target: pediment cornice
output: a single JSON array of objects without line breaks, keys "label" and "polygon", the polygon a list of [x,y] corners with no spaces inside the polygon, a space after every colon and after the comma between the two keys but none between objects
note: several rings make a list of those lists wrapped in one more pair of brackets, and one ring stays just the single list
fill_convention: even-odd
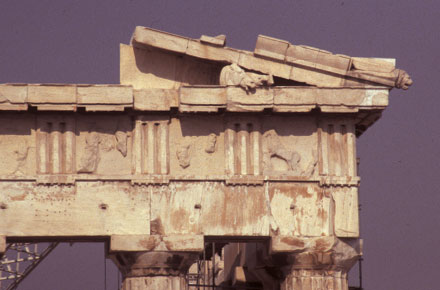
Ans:
[{"label": "pediment cornice", "polygon": [[133,46],[139,48],[155,48],[171,53],[175,53],[219,63],[230,64],[236,64],[247,70],[259,72],[281,78],[319,87],[339,87],[382,86],[406,89],[412,84],[411,78],[404,70],[398,69],[394,66],[394,59],[387,59],[352,57],[338,54],[333,54],[327,51],[303,45],[294,45],[286,41],[259,34],[254,52],[225,47],[226,40],[224,35],[213,37],[203,35],[200,39],[193,39],[149,28],[137,26],[135,30],[131,42]]}]

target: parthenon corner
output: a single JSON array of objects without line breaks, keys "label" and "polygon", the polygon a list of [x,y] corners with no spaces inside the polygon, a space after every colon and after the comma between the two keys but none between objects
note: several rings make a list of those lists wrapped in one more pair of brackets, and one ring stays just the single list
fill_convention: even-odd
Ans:
[{"label": "parthenon corner", "polygon": [[122,290],[184,290],[210,289],[318,290],[322,289],[349,290],[347,273],[363,254],[359,228],[358,195],[360,179],[357,172],[356,139],[379,119],[387,106],[391,88],[408,89],[413,81],[404,70],[395,68],[395,59],[351,57],[262,35],[258,35],[254,52],[226,47],[226,36],[202,36],[198,40],[143,27],[136,27],[130,44],[120,44],[120,84],[0,84],[0,255],[6,251],[8,243],[42,241],[101,241],[107,243],[107,256],[111,258],[123,275]]}]

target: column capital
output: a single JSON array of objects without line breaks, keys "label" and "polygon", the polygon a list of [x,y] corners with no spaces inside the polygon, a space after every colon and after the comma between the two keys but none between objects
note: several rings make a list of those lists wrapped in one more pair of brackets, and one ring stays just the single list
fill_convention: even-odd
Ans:
[{"label": "column capital", "polygon": [[305,237],[279,236],[275,235],[267,244],[257,244],[255,250],[257,258],[250,263],[246,265],[248,271],[255,275],[267,290],[305,290],[333,289],[338,290],[348,290],[347,274],[350,269],[356,262],[362,254],[362,240],[356,239],[340,239],[334,236],[320,237]]},{"label": "column capital", "polygon": [[152,251],[148,252],[121,252],[112,254],[112,258],[122,273],[124,277],[162,276],[184,276],[190,267],[198,258],[200,254],[199,252],[178,252],[156,251]]},{"label": "column capital", "polygon": [[348,271],[356,262],[362,254],[362,240],[358,239],[341,239],[334,236],[302,238],[283,236],[273,236],[271,242],[269,251],[271,262],[278,267],[286,267],[289,269],[308,269],[337,270]]},{"label": "column capital", "polygon": [[348,290],[348,286],[347,273],[356,262],[362,254],[362,240],[358,239],[340,239],[335,236],[306,238],[288,237],[274,236],[271,241],[270,252],[270,259],[272,266],[276,268],[282,276],[280,283],[280,290],[290,289],[295,290],[301,290],[305,289],[312,290],[325,289]]},{"label": "column capital", "polygon": [[200,256],[203,251],[204,245],[204,241],[203,236],[193,236],[179,235],[173,236],[151,235],[117,235],[111,237],[109,245],[109,255],[115,264],[117,265],[123,276],[123,290],[141,290],[145,289],[178,290],[182,290],[187,289],[186,275],[189,268]]}]

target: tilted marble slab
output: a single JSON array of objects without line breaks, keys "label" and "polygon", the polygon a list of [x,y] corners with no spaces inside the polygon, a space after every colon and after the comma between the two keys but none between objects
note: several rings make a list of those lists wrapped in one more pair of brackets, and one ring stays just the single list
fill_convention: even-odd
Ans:
[{"label": "tilted marble slab", "polygon": [[375,85],[407,89],[413,83],[407,73],[394,67],[395,59],[359,58],[336,54],[316,48],[302,45],[293,45],[286,41],[262,35],[259,35],[254,52],[235,49],[169,33],[145,27],[137,26],[133,34],[131,44],[138,48],[155,48],[177,54],[181,54],[205,60],[227,64],[235,63],[246,69],[272,75],[278,77],[321,87],[345,87],[354,84],[361,86]]}]

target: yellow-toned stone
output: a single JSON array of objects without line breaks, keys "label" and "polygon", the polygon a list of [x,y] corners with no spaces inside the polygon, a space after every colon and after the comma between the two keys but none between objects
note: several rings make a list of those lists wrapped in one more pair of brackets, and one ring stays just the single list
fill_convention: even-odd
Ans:
[{"label": "yellow-toned stone", "polygon": [[[260,35],[254,53],[225,47],[225,38],[204,36],[196,40],[142,27],[136,27],[131,45],[120,45],[120,84],[99,85],[41,84],[0,85],[0,192],[0,254],[5,251],[6,239],[32,242],[42,239],[98,241],[109,241],[109,253],[124,275],[123,289],[185,289],[187,270],[200,256],[212,242],[216,243],[212,259],[226,259],[218,261],[218,275],[208,278],[225,285],[245,286],[249,283],[259,283],[263,289],[327,289],[348,290],[347,273],[360,256],[358,198],[359,178],[357,170],[356,138],[377,120],[388,105],[388,92],[393,86],[406,89],[413,83],[408,74],[396,68],[389,60],[353,58]],[[219,249],[228,243],[228,248],[222,256]]]},{"label": "yellow-toned stone", "polygon": [[37,103],[35,104],[43,103],[47,104],[60,103],[76,103],[76,85],[28,85],[28,97],[27,99],[29,103]]},{"label": "yellow-toned stone", "polygon": [[93,86],[77,86],[77,92],[78,104],[94,104],[98,105],[115,104],[133,104],[133,90],[131,86],[123,86],[115,85],[117,86],[107,85],[95,85]]},{"label": "yellow-toned stone", "polygon": [[26,85],[0,85],[0,104],[6,103],[17,104],[24,104],[27,100],[28,86]]}]

